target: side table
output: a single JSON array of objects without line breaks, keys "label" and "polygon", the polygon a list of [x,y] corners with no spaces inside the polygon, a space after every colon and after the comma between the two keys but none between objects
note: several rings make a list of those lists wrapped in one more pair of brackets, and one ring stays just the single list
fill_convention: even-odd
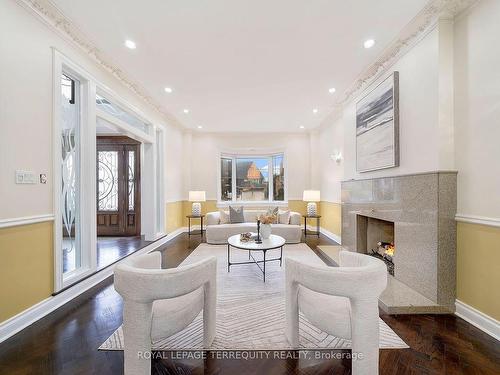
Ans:
[{"label": "side table", "polygon": [[[185,216],[188,218],[188,236],[200,234],[203,240],[203,231],[204,233],[203,226],[203,222],[205,215],[193,216],[195,215],[189,215]],[[200,219],[200,232],[198,233],[192,232],[191,229],[191,220],[194,219]]]},{"label": "side table", "polygon": [[[311,235],[317,235],[319,238],[320,234],[320,220],[321,216],[319,215],[314,216],[302,215],[304,219],[304,236]],[[308,234],[307,227],[307,220],[309,219],[316,219],[316,225],[317,229],[316,232],[311,232],[311,230]]]}]

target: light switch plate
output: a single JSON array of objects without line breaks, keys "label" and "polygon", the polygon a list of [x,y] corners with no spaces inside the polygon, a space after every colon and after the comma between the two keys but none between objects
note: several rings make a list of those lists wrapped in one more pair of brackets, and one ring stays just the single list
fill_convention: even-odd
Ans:
[{"label": "light switch plate", "polygon": [[16,170],[16,174],[15,179],[16,184],[36,184],[37,182],[36,176],[34,172],[30,171]]}]

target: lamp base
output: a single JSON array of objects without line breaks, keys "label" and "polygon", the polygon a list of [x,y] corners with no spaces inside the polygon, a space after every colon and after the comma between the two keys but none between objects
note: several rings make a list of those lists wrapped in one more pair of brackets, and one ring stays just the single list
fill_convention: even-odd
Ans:
[{"label": "lamp base", "polygon": [[317,216],[317,204],[314,202],[309,202],[307,205],[307,216]]},{"label": "lamp base", "polygon": [[194,202],[192,205],[192,216],[201,216],[201,203],[198,202]]}]

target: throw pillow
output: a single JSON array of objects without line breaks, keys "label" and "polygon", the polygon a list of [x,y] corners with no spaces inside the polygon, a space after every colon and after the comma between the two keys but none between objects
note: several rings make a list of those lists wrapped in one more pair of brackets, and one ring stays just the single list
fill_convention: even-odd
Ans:
[{"label": "throw pillow", "polygon": [[230,220],[229,211],[220,210],[220,224],[229,224],[230,222]]},{"label": "throw pillow", "polygon": [[242,206],[238,208],[233,208],[231,205],[229,208],[230,223],[232,224],[239,223],[243,223],[244,221],[244,217],[243,206]]},{"label": "throw pillow", "polygon": [[275,208],[268,208],[266,215],[270,216],[274,216],[275,217],[275,221],[272,223],[278,223],[278,213],[279,211],[278,207],[273,207]]},{"label": "throw pillow", "polygon": [[281,224],[289,224],[290,218],[290,210],[282,211],[280,210],[278,213],[278,223]]}]

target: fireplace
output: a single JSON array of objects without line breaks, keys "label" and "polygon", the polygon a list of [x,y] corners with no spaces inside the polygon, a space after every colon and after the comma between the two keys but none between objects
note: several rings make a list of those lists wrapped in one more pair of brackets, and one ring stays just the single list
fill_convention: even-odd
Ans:
[{"label": "fireplace", "polygon": [[396,248],[395,247],[394,222],[361,215],[357,215],[357,245],[358,243],[357,251],[370,255],[383,260],[387,267],[388,273],[394,277],[394,261]]},{"label": "fireplace", "polygon": [[[386,313],[434,313],[454,311],[456,274],[455,272],[456,230],[455,216],[456,212],[456,172],[440,172],[342,181],[342,249],[379,256],[386,262],[389,271],[387,288],[379,298],[379,305]],[[388,245],[394,244],[394,255],[390,255],[392,248],[387,249]]]}]

